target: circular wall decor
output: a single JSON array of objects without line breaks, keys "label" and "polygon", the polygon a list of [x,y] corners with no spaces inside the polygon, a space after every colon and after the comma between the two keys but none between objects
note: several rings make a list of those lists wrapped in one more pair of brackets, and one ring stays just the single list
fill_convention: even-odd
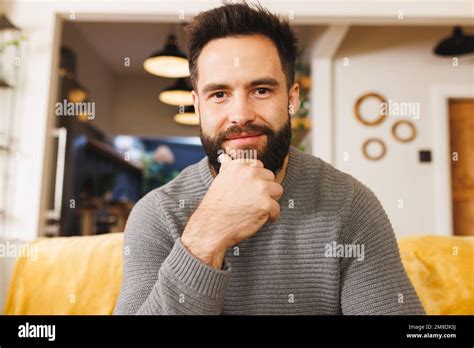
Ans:
[{"label": "circular wall decor", "polygon": [[367,126],[375,126],[381,123],[385,120],[387,116],[381,112],[380,112],[378,117],[374,120],[369,120],[363,117],[360,110],[361,106],[363,102],[370,98],[375,98],[379,100],[380,104],[385,103],[386,105],[386,101],[384,97],[376,93],[368,93],[359,97],[354,106],[354,111],[356,119],[361,123]]},{"label": "circular wall decor", "polygon": [[[395,122],[392,127],[392,134],[396,140],[400,142],[405,143],[409,142],[415,139],[416,137],[417,132],[415,127],[413,123],[407,120],[400,120],[396,122]],[[399,132],[400,126],[408,126],[410,130],[410,134],[408,136],[404,137],[400,136]]]},{"label": "circular wall decor", "polygon": [[[385,156],[386,152],[386,147],[383,141],[379,139],[374,138],[370,138],[365,141],[362,146],[362,151],[365,157],[370,160],[375,161],[382,159]],[[379,148],[378,152],[374,154],[369,152],[369,147],[376,144]]]}]

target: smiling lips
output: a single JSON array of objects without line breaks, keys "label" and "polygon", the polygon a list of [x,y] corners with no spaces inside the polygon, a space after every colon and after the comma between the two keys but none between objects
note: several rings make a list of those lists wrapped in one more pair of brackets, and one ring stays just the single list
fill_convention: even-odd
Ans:
[{"label": "smiling lips", "polygon": [[227,137],[226,139],[229,140],[237,139],[241,138],[252,137],[260,136],[262,134],[260,133],[243,133],[243,134],[232,136]]},{"label": "smiling lips", "polygon": [[239,135],[229,136],[226,140],[226,141],[230,141],[231,143],[242,144],[246,144],[255,142],[264,134],[260,133],[244,133]]}]

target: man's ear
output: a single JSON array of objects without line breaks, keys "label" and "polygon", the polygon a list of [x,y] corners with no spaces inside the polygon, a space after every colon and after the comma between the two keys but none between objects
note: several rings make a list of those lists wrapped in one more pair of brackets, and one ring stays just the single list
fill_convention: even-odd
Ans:
[{"label": "man's ear", "polygon": [[191,92],[192,96],[193,104],[195,112],[195,113],[199,118],[200,120],[199,107],[199,99],[198,94],[194,91],[196,90],[192,90]]},{"label": "man's ear", "polygon": [[289,111],[291,115],[291,116],[295,115],[299,107],[299,99],[300,87],[298,83],[294,83],[289,92]]}]

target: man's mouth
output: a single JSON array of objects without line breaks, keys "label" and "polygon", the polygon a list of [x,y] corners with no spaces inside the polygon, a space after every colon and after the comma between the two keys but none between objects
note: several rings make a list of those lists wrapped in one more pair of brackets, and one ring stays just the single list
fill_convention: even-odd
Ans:
[{"label": "man's mouth", "polygon": [[263,134],[261,133],[243,133],[239,135],[235,135],[227,137],[226,140],[230,140],[246,138],[257,137]]},{"label": "man's mouth", "polygon": [[242,134],[230,136],[226,138],[225,142],[227,142],[235,146],[236,145],[252,145],[257,143],[261,138],[261,137],[265,135],[261,133],[242,133]]}]

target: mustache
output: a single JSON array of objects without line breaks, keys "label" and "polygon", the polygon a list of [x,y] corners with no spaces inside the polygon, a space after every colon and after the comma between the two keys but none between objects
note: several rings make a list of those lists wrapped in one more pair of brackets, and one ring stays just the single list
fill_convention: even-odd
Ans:
[{"label": "mustache", "polygon": [[264,125],[249,124],[243,127],[237,126],[233,126],[218,134],[215,139],[216,143],[221,144],[229,137],[234,136],[238,136],[244,133],[260,133],[266,135],[271,135],[275,132],[269,127]]},{"label": "mustache", "polygon": [[285,157],[288,153],[291,143],[292,134],[290,114],[286,123],[281,129],[274,129],[267,126],[249,123],[242,127],[238,125],[233,125],[228,128],[217,135],[211,136],[207,136],[203,131],[202,127],[200,127],[200,138],[204,149],[207,155],[209,163],[217,174],[220,170],[220,164],[217,158],[223,149],[222,145],[226,138],[241,135],[242,133],[251,134],[260,133],[267,136],[267,144],[257,155],[258,159],[263,162],[264,167],[272,171],[275,175],[282,167]]}]

